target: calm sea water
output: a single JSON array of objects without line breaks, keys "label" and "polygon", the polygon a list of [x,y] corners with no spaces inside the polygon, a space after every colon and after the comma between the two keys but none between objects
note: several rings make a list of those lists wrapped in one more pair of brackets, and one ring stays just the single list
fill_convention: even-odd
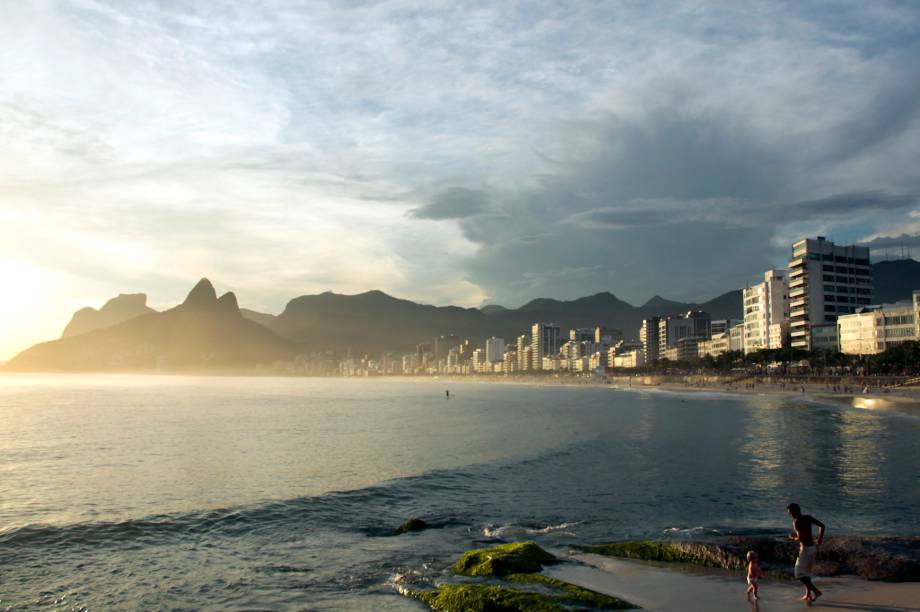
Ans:
[{"label": "calm sea water", "polygon": [[[727,533],[785,533],[788,529],[784,506],[794,500],[829,524],[832,533],[920,534],[920,417],[762,397],[750,398],[514,385],[373,380],[95,376],[0,376],[0,610],[39,609],[400,609],[424,609],[395,593],[394,576],[435,580],[462,550],[488,542],[532,538],[550,547],[637,537],[704,537]],[[394,538],[392,531],[410,516],[420,516],[434,528]]]}]

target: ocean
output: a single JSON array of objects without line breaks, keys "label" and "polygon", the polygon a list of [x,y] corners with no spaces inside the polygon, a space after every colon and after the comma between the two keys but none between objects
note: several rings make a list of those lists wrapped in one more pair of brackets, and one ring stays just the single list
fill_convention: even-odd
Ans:
[{"label": "ocean", "polygon": [[[920,416],[823,404],[799,398],[674,393],[581,386],[569,387],[441,381],[92,375],[0,375],[0,610],[425,610],[424,605],[397,594],[396,583],[428,584],[438,580],[466,548],[530,538],[551,549],[631,538],[704,538],[727,534],[782,534],[790,531],[785,506],[792,500],[828,524],[829,534],[920,534]],[[397,526],[412,516],[430,524],[426,531],[394,535]]]}]

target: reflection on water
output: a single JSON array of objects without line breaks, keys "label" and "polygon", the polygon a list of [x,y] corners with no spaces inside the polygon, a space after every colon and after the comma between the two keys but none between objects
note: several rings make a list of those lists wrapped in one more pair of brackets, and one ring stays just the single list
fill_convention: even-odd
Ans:
[{"label": "reflection on water", "polygon": [[[415,607],[385,586],[393,573],[425,567],[436,573],[449,565],[460,550],[481,545],[486,533],[524,534],[550,546],[647,537],[702,537],[730,532],[783,532],[788,529],[787,502],[794,501],[829,525],[832,533],[920,533],[920,418],[886,411],[808,404],[797,398],[671,394],[589,388],[450,383],[452,400],[444,401],[444,383],[171,377],[64,377],[6,379],[0,375],[0,566],[4,601],[27,608],[86,607],[93,609],[322,608],[321,602],[354,602],[353,608]],[[412,515],[439,527],[411,537],[383,537]]]},{"label": "reflection on water", "polygon": [[850,497],[857,498],[870,494],[877,494],[885,490],[888,485],[879,467],[887,460],[881,443],[885,435],[883,424],[876,415],[869,415],[850,410],[840,411],[839,418],[842,423],[840,430],[840,449],[838,459],[838,465],[840,473],[841,492]]},{"label": "reflection on water", "polygon": [[748,484],[756,495],[781,496],[784,479],[782,469],[786,452],[785,442],[787,438],[783,416],[776,408],[776,403],[759,399],[754,401],[755,410],[750,412],[745,422],[746,426],[744,435],[745,441],[740,448],[740,452],[748,461]]}]

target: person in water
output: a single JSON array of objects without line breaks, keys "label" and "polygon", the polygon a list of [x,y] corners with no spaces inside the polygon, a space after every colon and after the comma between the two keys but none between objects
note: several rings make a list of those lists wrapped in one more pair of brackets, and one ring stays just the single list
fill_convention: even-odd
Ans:
[{"label": "person in water", "polygon": [[450,399],[450,394],[449,390],[445,390],[446,399]]},{"label": "person in water", "polygon": [[[813,602],[823,594],[812,582],[811,577],[813,564],[817,553],[817,547],[822,543],[825,533],[825,525],[820,521],[812,516],[802,514],[800,507],[797,503],[790,503],[786,509],[793,520],[793,526],[795,533],[790,535],[790,539],[797,541],[800,547],[798,557],[795,564],[794,573],[795,578],[801,582],[805,588],[805,594],[801,599],[807,602]],[[812,529],[813,525],[819,527],[819,532],[816,542],[813,538]]]},{"label": "person in water", "polygon": [[748,562],[747,575],[747,581],[748,587],[746,592],[748,601],[759,599],[758,588],[758,583],[759,579],[765,576],[764,572],[759,564],[759,560],[755,551],[748,551],[746,557]]}]

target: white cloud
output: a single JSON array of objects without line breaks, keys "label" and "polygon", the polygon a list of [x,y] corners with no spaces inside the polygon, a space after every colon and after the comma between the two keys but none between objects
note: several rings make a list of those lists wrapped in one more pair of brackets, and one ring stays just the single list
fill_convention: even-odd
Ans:
[{"label": "white cloud", "polygon": [[[40,269],[48,290],[34,291],[68,317],[74,294],[100,303],[118,291],[147,290],[154,304],[174,303],[203,274],[239,292],[241,303],[277,311],[290,296],[329,289],[352,293],[376,287],[426,302],[473,304],[485,297],[523,301],[536,289],[582,293],[628,285],[630,297],[667,291],[667,283],[651,288],[662,260],[656,252],[623,259],[607,239],[592,242],[590,252],[569,233],[579,229],[564,221],[638,202],[736,201],[762,207],[872,189],[903,195],[919,191],[920,134],[915,112],[918,10],[902,3],[769,5],[755,2],[671,3],[465,3],[395,0],[373,3],[210,2],[168,3],[74,0],[56,3],[18,2],[5,7],[0,29],[0,256],[20,270]],[[481,191],[490,204],[466,219],[434,221],[406,215],[455,188]],[[0,320],[0,357],[23,344],[3,340],[9,321]],[[547,235],[561,252],[533,257]],[[704,225],[707,209],[701,204],[684,216]],[[687,238],[688,257],[712,258]],[[722,283],[752,273],[741,269],[720,277]],[[859,235],[898,225],[890,218]],[[761,245],[776,239],[767,226]],[[856,238],[853,226],[836,229]],[[674,286],[683,296],[695,288]],[[719,235],[709,226],[699,236]],[[601,179],[615,176],[616,189]]]}]

